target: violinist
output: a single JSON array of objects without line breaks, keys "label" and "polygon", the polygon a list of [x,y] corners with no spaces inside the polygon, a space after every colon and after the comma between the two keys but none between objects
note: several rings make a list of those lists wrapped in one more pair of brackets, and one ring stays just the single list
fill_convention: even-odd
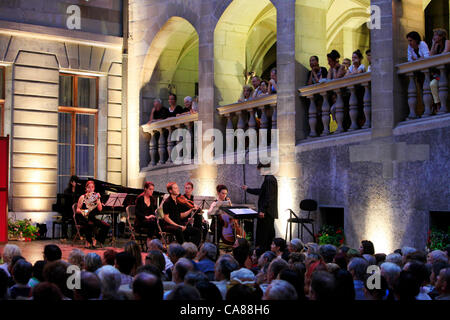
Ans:
[{"label": "violinist", "polygon": [[[202,212],[199,207],[199,209],[197,209],[193,217],[194,218],[193,223],[193,227],[198,229],[200,230],[202,235],[202,239],[206,239],[207,234],[208,230],[208,222],[204,219],[202,215]],[[185,194],[183,195],[193,206],[194,202],[194,198],[193,191],[194,187],[192,182],[186,182],[184,186]],[[186,218],[183,222],[187,225],[187,220]],[[186,210],[190,209],[190,206],[186,206]]]},{"label": "violinist", "polygon": [[[179,194],[179,186],[174,182],[169,182],[167,185],[167,190],[170,196],[166,200],[163,205],[164,219],[164,224],[162,227],[163,231],[173,233],[176,238],[178,243],[182,244],[186,240],[192,242],[198,246],[201,238],[200,230],[192,227],[190,223],[186,225],[183,223],[183,219],[187,218],[189,223],[194,218],[188,218],[192,214],[193,211],[198,209],[198,206],[194,205],[188,210],[185,210],[185,206],[189,201]],[[181,205],[182,201],[184,205]]]},{"label": "violinist", "polygon": [[144,191],[143,195],[139,197],[136,201],[136,207],[135,212],[136,218],[134,227],[136,231],[147,233],[149,239],[152,239],[152,237],[157,235],[157,222],[155,214],[155,211],[157,207],[156,199],[153,195],[154,190],[155,186],[152,182],[146,182],[144,186]]},{"label": "violinist", "polygon": [[[232,206],[231,200],[227,197],[228,193],[228,188],[224,185],[218,185],[216,188],[217,194],[217,198],[211,205],[208,211],[208,217],[212,217],[215,216],[216,218],[211,225],[211,232],[215,235],[216,229],[217,227],[217,234],[219,239],[221,238],[224,243],[232,245],[235,241],[234,230],[234,225],[232,217],[224,212],[218,209],[222,206]],[[214,239],[214,242],[218,243],[218,239]]]},{"label": "violinist", "polygon": [[[90,180],[86,184],[86,193],[80,196],[77,206],[75,220],[76,218],[78,224],[83,227],[87,242],[86,247],[96,249],[97,240],[101,247],[103,247],[110,225],[94,217],[98,215],[103,208],[99,194],[95,192],[95,186],[94,181]],[[97,239],[93,238],[93,234],[97,233]]]}]

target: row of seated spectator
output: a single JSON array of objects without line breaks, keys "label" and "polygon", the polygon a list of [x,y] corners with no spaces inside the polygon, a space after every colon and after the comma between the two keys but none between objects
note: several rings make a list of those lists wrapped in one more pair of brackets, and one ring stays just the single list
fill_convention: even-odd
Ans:
[{"label": "row of seated spectator", "polygon": [[172,117],[180,116],[180,115],[198,113],[198,103],[197,98],[193,98],[187,95],[184,99],[184,108],[176,104],[177,98],[176,94],[171,93],[168,100],[169,102],[169,108],[165,108],[162,104],[161,99],[155,99],[153,102],[153,108],[150,117],[150,122],[161,120]]},{"label": "row of seated spectator", "polygon": [[242,94],[238,101],[239,102],[243,102],[258,98],[267,95],[272,94],[276,94],[278,89],[277,80],[277,69],[273,68],[270,73],[270,81],[262,80],[259,76],[254,76],[251,81],[253,85],[244,85]]}]

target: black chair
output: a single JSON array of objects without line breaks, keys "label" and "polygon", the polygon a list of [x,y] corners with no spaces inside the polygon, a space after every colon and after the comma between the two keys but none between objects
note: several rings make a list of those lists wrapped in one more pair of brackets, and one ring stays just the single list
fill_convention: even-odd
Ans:
[{"label": "black chair", "polygon": [[134,205],[130,205],[126,207],[127,220],[127,224],[130,234],[130,240],[136,241],[140,246],[143,252],[147,252],[148,251],[147,242],[147,233],[143,232],[140,229],[136,230],[134,226],[136,218],[135,213],[136,206]]},{"label": "black chair", "polygon": [[[311,218],[311,213],[317,210],[318,205],[316,201],[311,199],[305,199],[300,202],[300,210],[308,211],[308,214],[307,218],[301,218],[296,215],[291,209],[287,209],[290,211],[290,217],[287,221],[285,238],[288,242],[287,236],[288,232],[288,226],[290,230],[290,239],[292,239],[292,224],[301,224],[300,228],[297,228],[297,237],[303,241],[303,232],[304,228],[315,240],[314,225],[314,219]],[[307,225],[311,225],[311,230]]]}]

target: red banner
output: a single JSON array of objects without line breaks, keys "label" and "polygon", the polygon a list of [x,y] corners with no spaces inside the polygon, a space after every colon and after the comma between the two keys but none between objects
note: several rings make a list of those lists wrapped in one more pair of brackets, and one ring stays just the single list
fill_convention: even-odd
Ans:
[{"label": "red banner", "polygon": [[8,183],[9,143],[9,137],[0,137],[0,243],[7,242],[8,238],[7,222],[8,214]]}]

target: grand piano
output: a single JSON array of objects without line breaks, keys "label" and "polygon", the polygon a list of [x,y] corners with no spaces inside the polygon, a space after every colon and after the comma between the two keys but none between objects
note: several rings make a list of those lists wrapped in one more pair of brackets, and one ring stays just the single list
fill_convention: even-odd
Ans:
[{"label": "grand piano", "polygon": [[[62,231],[63,237],[67,237],[67,223],[71,222],[73,218],[72,206],[78,199],[81,195],[85,193],[84,187],[87,181],[90,180],[94,181],[95,185],[95,191],[101,195],[101,203],[106,204],[111,194],[116,193],[126,193],[127,195],[124,201],[123,206],[114,208],[106,206],[103,206],[102,215],[110,215],[116,217],[125,212],[127,205],[134,205],[138,196],[144,192],[144,189],[132,188],[114,184],[99,180],[93,179],[80,179],[77,186],[77,190],[75,195],[69,194],[57,194],[57,203],[52,206],[53,211],[60,213],[62,217]],[[152,194],[156,197],[161,197],[160,202],[164,193],[156,191]],[[117,222],[115,225],[115,233],[117,236]]]}]

